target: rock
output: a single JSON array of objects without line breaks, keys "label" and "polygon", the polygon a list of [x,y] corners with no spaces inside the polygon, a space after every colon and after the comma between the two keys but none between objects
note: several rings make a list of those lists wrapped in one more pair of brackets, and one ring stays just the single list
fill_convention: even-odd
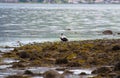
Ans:
[{"label": "rock", "polygon": [[33,75],[33,72],[29,71],[31,70],[27,70],[23,73],[29,75]]},{"label": "rock", "polygon": [[119,33],[116,34],[120,35],[120,31]]},{"label": "rock", "polygon": [[31,56],[26,52],[23,51],[18,54],[20,58],[29,58]]},{"label": "rock", "polygon": [[67,69],[66,69],[63,74],[65,75],[68,74],[73,74],[73,72]]},{"label": "rock", "polygon": [[6,46],[4,47],[6,48],[10,48],[12,47]]},{"label": "rock", "polygon": [[114,45],[116,46],[113,46],[112,50],[117,51],[115,50],[120,50],[120,46],[118,45]]},{"label": "rock", "polygon": [[43,77],[45,78],[65,78],[55,70],[49,70],[47,71],[43,74]]},{"label": "rock", "polygon": [[70,31],[72,29],[69,28],[65,29]]},{"label": "rock", "polygon": [[66,67],[60,67],[55,69],[58,71],[63,71],[67,69]]},{"label": "rock", "polygon": [[88,75],[84,72],[81,72],[80,75]]},{"label": "rock", "polygon": [[92,74],[96,74],[105,73],[110,73],[112,71],[111,67],[102,67],[98,68],[96,70],[92,71]]},{"label": "rock", "polygon": [[116,64],[115,65],[114,70],[116,71],[120,71],[120,61]]},{"label": "rock", "polygon": [[114,33],[110,30],[106,30],[102,32],[104,35],[112,35]]}]

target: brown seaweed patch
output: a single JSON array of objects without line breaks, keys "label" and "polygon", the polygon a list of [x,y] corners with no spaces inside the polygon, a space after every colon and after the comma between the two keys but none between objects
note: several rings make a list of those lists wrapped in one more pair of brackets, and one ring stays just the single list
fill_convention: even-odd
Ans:
[{"label": "brown seaweed patch", "polygon": [[[15,58],[22,60],[18,63],[24,64],[29,63],[30,66],[53,66],[60,65],[74,67],[78,67],[85,66],[83,67],[94,66],[111,65],[113,65],[120,60],[120,39],[114,39],[106,40],[102,39],[100,40],[90,40],[78,41],[60,42],[51,42],[39,43],[35,43],[24,45],[20,47],[16,48],[12,51],[8,53],[3,54],[4,57]],[[15,64],[12,66],[17,67],[22,67],[18,65],[20,64]],[[26,66],[28,66],[27,64]]]}]

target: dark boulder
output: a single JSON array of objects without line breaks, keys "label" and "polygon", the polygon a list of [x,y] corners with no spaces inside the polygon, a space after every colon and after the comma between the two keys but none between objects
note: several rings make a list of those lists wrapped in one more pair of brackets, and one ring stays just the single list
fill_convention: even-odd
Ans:
[{"label": "dark boulder", "polygon": [[22,52],[21,52],[17,55],[21,58],[29,58],[30,57],[29,53],[28,53],[24,51]]},{"label": "dark boulder", "polygon": [[104,35],[112,35],[114,33],[110,30],[106,30],[102,32]]},{"label": "dark boulder", "polygon": [[33,72],[29,70],[27,70],[23,73],[29,75],[33,75]]},{"label": "dark boulder", "polygon": [[47,71],[43,74],[43,77],[45,78],[65,78],[55,70],[49,70]]},{"label": "dark boulder", "polygon": [[118,45],[114,45],[116,46],[113,46],[112,50],[117,51],[115,50],[120,50],[120,46]]},{"label": "dark boulder", "polygon": [[108,67],[101,67],[99,68],[95,69],[97,70],[92,71],[92,74],[97,74],[106,73],[110,73],[112,70],[112,68]]},{"label": "dark boulder", "polygon": [[84,72],[81,72],[80,75],[88,75]]}]

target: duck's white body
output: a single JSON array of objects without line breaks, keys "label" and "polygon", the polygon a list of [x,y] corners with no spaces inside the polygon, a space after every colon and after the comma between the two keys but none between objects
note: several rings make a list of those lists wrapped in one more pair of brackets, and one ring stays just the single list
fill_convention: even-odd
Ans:
[{"label": "duck's white body", "polygon": [[60,37],[61,40],[65,42],[69,40],[67,38],[64,34],[63,36],[63,32]]}]

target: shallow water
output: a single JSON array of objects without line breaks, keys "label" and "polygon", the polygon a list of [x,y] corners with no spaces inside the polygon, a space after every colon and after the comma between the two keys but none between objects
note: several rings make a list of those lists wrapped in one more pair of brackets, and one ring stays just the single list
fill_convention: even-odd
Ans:
[{"label": "shallow water", "polygon": [[0,48],[1,53],[9,52],[10,51],[14,49],[15,48],[7,48],[4,47]]},{"label": "shallow water", "polygon": [[2,61],[2,63],[9,64],[15,62],[19,62],[19,60],[17,60],[9,58],[4,58],[6,59],[2,59],[1,63]]},{"label": "shallow water", "polygon": [[21,75],[20,74],[22,75],[24,71],[24,70],[17,69],[8,68],[0,70],[0,78],[5,78],[6,76],[13,75],[19,75],[17,74]]},{"label": "shallow water", "polygon": [[111,38],[120,38],[120,35],[111,35],[107,36],[102,34],[102,31],[109,29],[113,31],[114,33],[115,34],[120,31],[119,27],[120,23],[119,14],[120,16],[120,5],[115,5],[109,4],[103,5],[105,4],[93,4],[95,5],[89,4],[84,4],[86,5],[78,4],[60,4],[62,5],[54,4],[29,4],[4,4],[0,3],[0,45],[10,45],[14,46],[18,45],[17,41],[19,41],[23,43],[23,44],[31,42],[35,42],[54,41],[60,41],[59,37],[60,33],[65,33],[65,34],[69,39],[70,40],[77,40],[92,39]]},{"label": "shallow water", "polygon": [[[20,74],[22,75],[23,74],[25,70],[29,70],[36,74],[42,74],[47,71],[52,69],[54,70],[57,68],[55,67],[50,68],[52,67],[31,67],[23,69],[18,69],[20,68],[17,69],[13,68],[15,69],[11,68],[8,68],[12,66],[13,65],[1,65],[0,68],[0,78],[5,78],[6,76],[13,75],[19,75],[17,74],[21,75]],[[71,68],[73,69],[68,69],[68,70],[73,72],[73,76],[72,74],[65,75],[65,78],[78,78],[80,77],[84,78],[96,76],[91,74],[91,73],[93,70],[93,68],[89,69],[83,69],[79,68],[75,69],[77,68]],[[89,75],[78,75],[82,72],[85,72],[87,74]],[[31,78],[44,78],[41,76],[34,76]],[[61,74],[65,71],[57,71]]]}]

